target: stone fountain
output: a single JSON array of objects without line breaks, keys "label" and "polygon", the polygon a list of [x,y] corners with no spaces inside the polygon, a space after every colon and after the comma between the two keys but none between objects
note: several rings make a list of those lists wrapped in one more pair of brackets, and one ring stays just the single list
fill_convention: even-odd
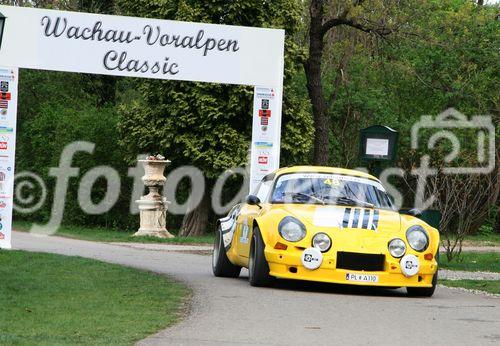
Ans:
[{"label": "stone fountain", "polygon": [[140,228],[133,236],[149,236],[163,238],[171,238],[175,237],[166,229],[166,213],[169,202],[161,195],[160,191],[166,180],[163,174],[166,166],[171,162],[161,155],[155,156],[150,156],[144,160],[139,160],[143,165],[145,174],[141,179],[146,187],[148,187],[149,193],[136,201],[140,215]]}]

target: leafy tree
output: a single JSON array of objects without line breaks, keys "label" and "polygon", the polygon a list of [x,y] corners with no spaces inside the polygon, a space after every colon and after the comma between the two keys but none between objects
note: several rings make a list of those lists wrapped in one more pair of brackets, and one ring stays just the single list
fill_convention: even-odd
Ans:
[{"label": "leafy tree", "polygon": [[314,153],[314,163],[320,165],[328,165],[330,148],[329,142],[331,122],[327,110],[328,106],[324,91],[323,71],[322,67],[324,58],[325,38],[328,32],[334,28],[341,26],[347,26],[371,34],[386,35],[391,32],[388,14],[394,7],[381,0],[373,0],[369,1],[357,0],[343,2],[319,0],[309,0],[309,55],[304,64],[307,80],[307,87],[314,117],[315,132]]},{"label": "leafy tree", "polygon": [[[172,81],[142,80],[136,82],[137,96],[133,102],[122,107],[120,129],[123,144],[132,160],[138,153],[147,152],[153,153],[161,152],[173,161],[173,167],[189,164],[196,166],[205,173],[208,187],[201,204],[184,216],[181,235],[197,235],[206,231],[210,206],[210,188],[221,173],[232,167],[246,165],[250,144],[253,91],[251,87],[194,83]],[[301,47],[294,42],[293,37],[300,26],[301,4],[290,0],[268,1],[224,1],[174,0],[161,2],[120,0],[116,2],[124,14],[138,16],[235,25],[285,28],[287,35],[283,118],[283,159],[293,156],[295,162],[305,159],[310,147],[311,123],[307,113],[308,101],[290,93],[291,80],[298,68],[304,52]]]},{"label": "leafy tree", "polygon": [[[444,158],[450,151],[450,144],[442,140],[431,153],[424,145],[431,132],[423,132],[420,138],[421,148],[412,151],[410,145],[412,125],[420,120],[421,115],[437,115],[451,106],[467,115],[491,115],[497,130],[496,136],[498,142],[499,124],[498,108],[499,94],[497,90],[499,62],[497,48],[500,22],[495,19],[499,6],[477,6],[471,1],[449,0],[410,2],[400,9],[398,30],[387,37],[369,36],[348,26],[336,27],[325,36],[322,72],[322,83],[327,105],[327,111],[331,124],[329,142],[334,149],[329,161],[344,166],[356,167],[361,164],[357,158],[359,128],[378,123],[391,126],[400,131],[400,139],[397,165],[409,172],[420,165],[420,158],[426,154],[430,154],[432,167],[442,167]],[[451,258],[459,248],[464,235],[474,233],[483,222],[492,205],[498,204],[498,192],[500,188],[498,161],[495,170],[489,175],[444,176],[440,173],[429,181],[428,191],[438,198],[433,206],[443,212],[442,233]],[[459,135],[461,146],[460,156],[450,164],[456,166],[469,166],[477,163],[477,136],[475,132],[460,130]],[[413,206],[414,198],[412,189],[400,181],[398,185],[405,192],[406,204]],[[415,186],[414,176],[409,182],[410,187]],[[454,195],[461,198],[455,198],[455,205],[449,202]],[[400,20],[411,15],[411,21]],[[470,187],[473,193],[463,193]],[[462,213],[456,206],[461,203]],[[470,208],[476,202],[476,208]]]},{"label": "leafy tree", "polygon": [[[99,108],[109,103],[114,104],[116,100],[117,77],[113,76],[89,74],[83,74],[81,75],[83,87],[87,92],[95,95],[96,104]],[[78,0],[77,7],[78,11],[94,13],[109,14],[115,14],[115,0]]]}]

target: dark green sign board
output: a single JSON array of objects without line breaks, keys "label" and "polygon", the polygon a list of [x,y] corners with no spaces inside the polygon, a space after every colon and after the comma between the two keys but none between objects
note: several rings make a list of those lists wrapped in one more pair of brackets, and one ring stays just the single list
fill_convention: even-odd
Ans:
[{"label": "dark green sign board", "polygon": [[388,126],[374,125],[360,131],[360,158],[365,161],[395,161],[397,150],[397,145],[399,133]]}]

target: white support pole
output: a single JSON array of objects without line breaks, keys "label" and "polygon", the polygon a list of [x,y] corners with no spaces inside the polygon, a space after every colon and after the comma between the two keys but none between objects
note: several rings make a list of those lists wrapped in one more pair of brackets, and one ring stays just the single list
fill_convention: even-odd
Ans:
[{"label": "white support pole", "polygon": [[4,67],[0,67],[0,248],[5,249],[10,249],[12,242],[12,213],[13,207],[14,185],[15,151],[16,139],[17,106],[18,82],[18,68]]},{"label": "white support pole", "polygon": [[254,193],[255,189],[264,176],[278,169],[280,161],[280,148],[282,108],[282,86],[278,87],[255,87],[254,92],[253,119],[252,134],[250,172],[250,193]]}]

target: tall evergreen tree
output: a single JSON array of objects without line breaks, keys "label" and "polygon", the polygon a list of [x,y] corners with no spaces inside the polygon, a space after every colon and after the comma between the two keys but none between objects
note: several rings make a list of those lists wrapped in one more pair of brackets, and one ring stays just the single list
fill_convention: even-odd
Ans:
[{"label": "tall evergreen tree", "polygon": [[[124,144],[132,158],[141,152],[163,153],[173,161],[173,166],[192,164],[203,171],[207,180],[207,187],[202,203],[184,217],[181,235],[198,235],[206,231],[210,212],[210,190],[217,176],[228,168],[246,165],[251,136],[253,87],[220,85],[172,81],[142,80],[136,82],[138,97],[134,102],[123,109],[120,129]],[[129,0],[117,0],[117,6],[127,15],[233,25],[285,28],[286,32],[286,56],[283,119],[283,157],[293,157],[294,162],[303,160],[309,151],[312,131],[312,123],[307,111],[308,101],[289,92],[292,79],[299,67],[304,55],[303,49],[292,40],[301,25],[302,3],[293,0],[235,1],[174,0],[158,2]]]}]

